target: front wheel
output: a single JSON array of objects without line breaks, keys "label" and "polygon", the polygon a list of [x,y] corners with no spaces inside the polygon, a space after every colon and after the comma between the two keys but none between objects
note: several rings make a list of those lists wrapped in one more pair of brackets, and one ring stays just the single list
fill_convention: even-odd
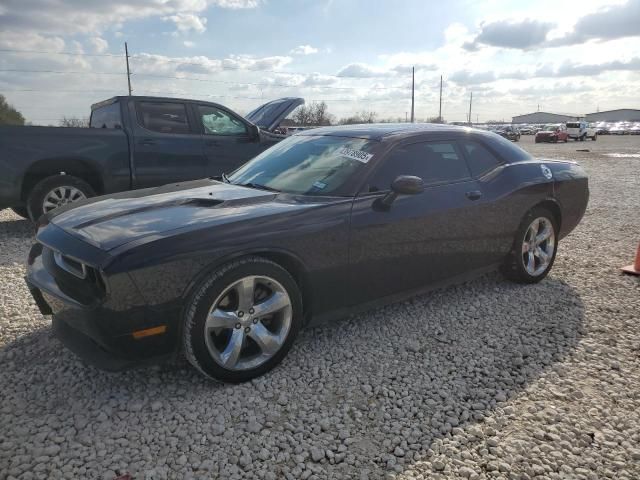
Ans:
[{"label": "front wheel", "polygon": [[544,279],[552,267],[556,256],[558,227],[557,221],[552,213],[545,208],[537,207],[527,213],[517,232],[512,249],[506,260],[502,270],[506,278],[517,283],[536,283]]},{"label": "front wheel", "polygon": [[303,314],[301,294],[295,281],[287,271],[276,263],[261,257],[249,257],[226,264],[203,282],[191,299],[186,311],[183,335],[184,352],[188,361],[202,373],[210,378],[224,382],[237,383],[250,380],[267,372],[281,362],[288,352],[302,325]]},{"label": "front wheel", "polygon": [[596,141],[597,139],[597,134],[592,137],[592,141]]}]

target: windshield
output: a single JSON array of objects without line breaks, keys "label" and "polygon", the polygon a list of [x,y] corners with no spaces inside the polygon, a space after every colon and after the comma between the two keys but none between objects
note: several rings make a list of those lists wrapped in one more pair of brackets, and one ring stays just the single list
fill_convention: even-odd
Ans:
[{"label": "windshield", "polygon": [[288,193],[318,195],[351,195],[348,186],[358,179],[373,156],[372,151],[378,142],[358,138],[323,136],[295,135],[278,143],[238,169],[227,178],[231,183],[269,189]]},{"label": "windshield", "polygon": [[555,130],[559,127],[553,126],[547,126],[543,129],[546,131],[557,131]]},{"label": "windshield", "polygon": [[580,128],[580,123],[566,123],[566,126],[569,128]]}]

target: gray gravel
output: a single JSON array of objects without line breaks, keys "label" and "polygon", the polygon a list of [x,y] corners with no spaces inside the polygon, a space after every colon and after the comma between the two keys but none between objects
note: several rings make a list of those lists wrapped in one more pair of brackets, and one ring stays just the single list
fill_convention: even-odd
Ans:
[{"label": "gray gravel", "polygon": [[[32,238],[31,227],[8,211],[0,211],[0,478],[112,478],[129,471],[136,479],[191,478],[400,478],[527,479],[531,478],[630,479],[640,478],[640,280],[620,274],[618,268],[632,261],[640,230],[640,158],[606,157],[604,153],[640,153],[640,137],[600,137],[596,143],[533,146],[530,137],[523,137],[523,145],[541,156],[579,159],[591,174],[591,204],[580,227],[562,242],[552,274],[538,286],[520,286],[505,282],[497,274],[345,320],[323,328],[304,332],[283,364],[272,373],[245,385],[227,386],[208,382],[184,363],[110,375],[83,365],[51,335],[50,320],[39,314],[23,282],[25,256]],[[576,153],[576,148],[590,148],[598,151]]]}]

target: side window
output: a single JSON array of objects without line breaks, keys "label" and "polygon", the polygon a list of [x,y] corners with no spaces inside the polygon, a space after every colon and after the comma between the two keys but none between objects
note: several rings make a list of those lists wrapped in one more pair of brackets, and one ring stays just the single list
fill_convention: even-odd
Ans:
[{"label": "side window", "polygon": [[94,109],[91,114],[90,127],[93,128],[118,129],[122,128],[120,109],[120,104],[117,102]]},{"label": "side window", "polygon": [[478,177],[492,170],[502,163],[496,156],[483,146],[475,142],[467,141],[461,141],[466,154],[471,172],[474,177]]},{"label": "side window", "polygon": [[413,175],[422,178],[426,186],[430,185],[455,182],[464,180],[470,177],[464,158],[459,153],[454,142],[424,142],[398,147],[393,150],[384,163],[375,173],[369,187],[370,191],[387,190],[394,179],[400,175]]},{"label": "side window", "polygon": [[192,133],[190,129],[185,105],[180,103],[156,102],[139,102],[137,105],[137,113],[139,122],[147,129],[153,131],[162,133],[183,134]]},{"label": "side window", "polygon": [[240,120],[232,116],[228,113],[217,108],[210,106],[199,105],[197,108],[203,127],[204,134],[219,135],[243,135],[247,133],[246,125]]}]

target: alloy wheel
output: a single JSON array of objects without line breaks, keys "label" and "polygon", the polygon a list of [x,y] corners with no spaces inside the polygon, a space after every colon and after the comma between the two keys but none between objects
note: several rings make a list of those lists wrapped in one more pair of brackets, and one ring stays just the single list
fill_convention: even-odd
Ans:
[{"label": "alloy wheel", "polygon": [[55,188],[48,192],[46,196],[44,197],[42,211],[46,213],[54,209],[86,198],[86,195],[80,190],[72,186],[61,186]]},{"label": "alloy wheel", "polygon": [[284,287],[274,279],[264,276],[247,276],[229,285],[217,298],[208,312],[204,328],[206,346],[213,360],[225,369],[237,371],[257,368],[276,354],[286,341],[292,320],[292,304],[289,295]]},{"label": "alloy wheel", "polygon": [[544,273],[552,260],[555,247],[555,234],[553,224],[548,218],[542,217],[538,217],[532,221],[526,231],[522,246],[522,258],[524,266],[528,274],[532,276],[538,276]]}]

